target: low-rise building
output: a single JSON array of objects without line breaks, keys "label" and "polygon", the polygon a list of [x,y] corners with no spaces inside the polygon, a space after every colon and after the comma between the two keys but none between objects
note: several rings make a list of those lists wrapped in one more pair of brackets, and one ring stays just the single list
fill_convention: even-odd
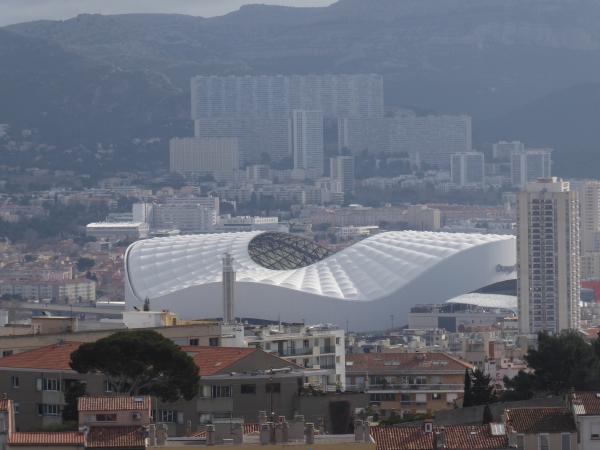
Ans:
[{"label": "low-rise building", "polygon": [[521,450],[575,450],[577,446],[577,430],[573,416],[567,408],[561,407],[532,407],[530,408],[513,408],[505,410],[504,415],[505,425],[511,447]]},{"label": "low-rise building", "polygon": [[122,222],[99,222],[86,225],[86,235],[98,239],[98,240],[111,242],[137,240],[147,238],[149,229],[148,224],[141,222],[132,222],[128,223]]},{"label": "low-rise building", "polygon": [[246,327],[245,338],[247,345],[262,349],[267,352],[272,353],[301,367],[313,369],[327,370],[327,377],[316,376],[307,381],[314,387],[324,389],[344,389],[346,379],[345,372],[345,334],[343,329],[332,325],[317,325],[313,326],[295,325],[286,325],[282,326]]},{"label": "low-rise building", "polygon": [[443,353],[368,353],[348,355],[346,359],[346,390],[361,390],[369,394],[370,405],[382,415],[426,414],[441,410],[454,408],[456,400],[464,395],[464,372],[473,367],[466,362]]},{"label": "low-rise building", "polygon": [[600,448],[600,393],[596,392],[584,392],[579,391],[570,393],[567,397],[568,406],[576,422],[578,437],[578,449],[583,450],[594,450]]}]

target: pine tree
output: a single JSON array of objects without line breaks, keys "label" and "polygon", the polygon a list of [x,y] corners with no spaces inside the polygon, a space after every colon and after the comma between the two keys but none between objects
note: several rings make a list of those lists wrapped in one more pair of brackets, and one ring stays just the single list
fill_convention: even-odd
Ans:
[{"label": "pine tree", "polygon": [[464,388],[463,407],[468,407],[473,406],[473,402],[472,381],[471,374],[469,369],[465,370],[464,384]]}]

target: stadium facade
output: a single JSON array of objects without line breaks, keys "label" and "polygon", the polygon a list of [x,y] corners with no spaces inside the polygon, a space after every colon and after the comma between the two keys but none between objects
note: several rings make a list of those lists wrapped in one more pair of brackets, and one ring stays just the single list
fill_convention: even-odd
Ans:
[{"label": "stadium facade", "polygon": [[514,236],[403,231],[382,233],[356,243],[336,253],[309,240],[290,234],[270,232],[249,232],[177,236],[137,241],[129,247],[125,256],[126,279],[125,294],[128,309],[141,308],[148,297],[153,309],[168,309],[183,319],[221,317],[223,309],[221,296],[222,258],[226,252],[233,255],[236,273],[236,315],[240,317],[312,323],[334,323],[352,330],[374,330],[389,327],[392,314],[397,325],[405,322],[412,305],[423,303],[441,303],[452,297],[516,278],[516,245]]}]

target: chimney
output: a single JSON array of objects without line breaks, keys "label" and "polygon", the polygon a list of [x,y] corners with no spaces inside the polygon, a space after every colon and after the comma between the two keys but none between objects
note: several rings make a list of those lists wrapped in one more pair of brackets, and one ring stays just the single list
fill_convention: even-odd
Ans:
[{"label": "chimney", "polygon": [[354,432],[355,442],[361,442],[363,439],[364,430],[363,429],[363,421],[361,420],[355,420],[354,425]]},{"label": "chimney", "polygon": [[223,293],[223,324],[231,324],[235,323],[234,301],[235,291],[234,293],[236,274],[233,268],[233,258],[230,253],[225,253],[222,261],[223,265],[222,277]]},{"label": "chimney", "polygon": [[424,422],[424,432],[427,433],[432,433],[433,431],[433,421],[430,419],[426,419]]},{"label": "chimney", "polygon": [[445,448],[445,442],[444,429],[442,426],[434,435],[434,449],[436,450],[440,450]]},{"label": "chimney", "polygon": [[215,426],[211,424],[210,424],[206,426],[206,444],[207,446],[211,446],[215,445]]},{"label": "chimney", "polygon": [[305,423],[305,443],[308,445],[313,445],[314,443],[315,431],[314,427],[314,423]]}]

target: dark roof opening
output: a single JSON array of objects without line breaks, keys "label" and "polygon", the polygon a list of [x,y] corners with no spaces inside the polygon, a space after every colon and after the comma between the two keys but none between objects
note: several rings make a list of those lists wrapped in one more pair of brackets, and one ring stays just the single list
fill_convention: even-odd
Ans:
[{"label": "dark roof opening", "polygon": [[308,239],[293,235],[284,233],[272,232],[268,232],[259,235],[252,239],[248,245],[248,249],[250,256],[254,262],[266,268],[274,270],[285,270],[296,269],[308,266],[324,259],[334,253],[331,250]]}]

